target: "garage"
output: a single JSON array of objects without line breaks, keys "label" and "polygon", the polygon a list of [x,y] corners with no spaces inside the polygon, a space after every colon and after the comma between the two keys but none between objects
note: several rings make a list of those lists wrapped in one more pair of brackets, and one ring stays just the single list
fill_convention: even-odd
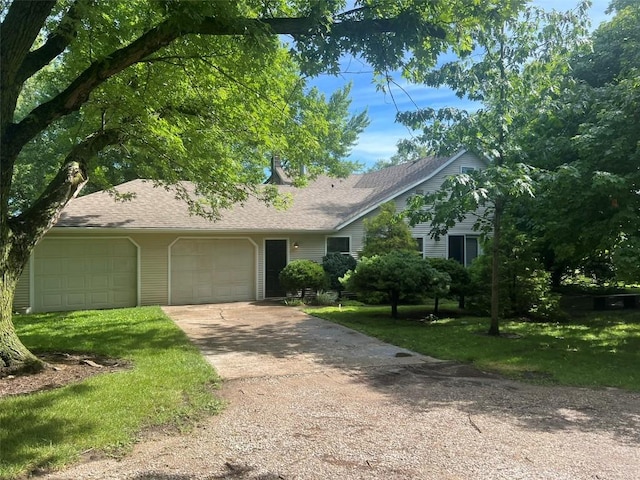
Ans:
[{"label": "garage", "polygon": [[256,248],[254,243],[247,239],[188,239],[184,238],[176,241],[170,248],[170,305],[180,305],[256,300]]},{"label": "garage", "polygon": [[111,238],[105,239],[88,239],[46,238],[36,248],[33,259],[34,310],[39,312],[132,307],[137,305],[137,246],[128,238]]}]

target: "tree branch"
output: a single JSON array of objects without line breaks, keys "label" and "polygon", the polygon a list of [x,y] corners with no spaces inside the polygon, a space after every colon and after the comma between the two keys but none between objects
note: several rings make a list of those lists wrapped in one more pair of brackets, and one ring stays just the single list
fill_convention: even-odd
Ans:
[{"label": "tree branch", "polygon": [[16,82],[16,76],[45,21],[55,4],[55,0],[32,1],[28,0],[17,0],[12,3],[0,28],[0,63],[2,67],[0,71],[0,111],[1,129],[3,133],[7,124],[13,121],[14,110],[17,102],[17,98],[22,87],[21,82]]},{"label": "tree branch", "polygon": [[[241,18],[222,23],[219,19],[209,17],[196,24],[182,25],[176,24],[175,20],[168,20],[151,29],[132,43],[93,63],[70,84],[66,89],[51,100],[39,106],[19,123],[9,125],[2,139],[3,158],[15,157],[27,142],[57,119],[79,109],[89,98],[90,93],[109,78],[164,47],[179,37],[189,34],[221,35],[282,34],[313,37],[319,27],[314,19],[301,17],[295,18],[272,18],[264,20]],[[407,19],[401,16],[395,18],[348,21],[333,24],[329,32],[323,33],[332,37],[341,37],[360,38],[387,32],[401,31],[407,28]],[[424,34],[440,38],[444,37],[444,29],[433,25],[423,25]]]},{"label": "tree branch", "polygon": [[48,38],[45,44],[27,55],[17,75],[17,81],[21,83],[25,81],[63,52],[77,34],[77,30],[76,26],[79,19],[78,5],[82,0],[76,0],[59,23],[57,28]]},{"label": "tree branch", "polygon": [[114,130],[102,130],[91,135],[75,146],[66,157],[64,164],[55,177],[48,185],[45,190],[29,209],[9,221],[14,237],[22,237],[22,241],[13,243],[30,248],[34,246],[49,228],[56,223],[62,211],[69,201],[77,196],[88,179],[88,161],[109,145],[117,143],[121,140],[121,131],[113,129]]}]

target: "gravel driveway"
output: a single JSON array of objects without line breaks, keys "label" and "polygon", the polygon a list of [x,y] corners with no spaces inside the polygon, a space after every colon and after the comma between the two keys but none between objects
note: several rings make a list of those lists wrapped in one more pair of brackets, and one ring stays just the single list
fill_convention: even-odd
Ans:
[{"label": "gravel driveway", "polygon": [[122,459],[96,459],[47,477],[53,479],[152,479],[175,480],[198,479],[532,479],[640,479],[640,394],[611,389],[598,390],[534,386],[506,380],[468,367],[421,356],[307,315],[296,309],[265,304],[230,304],[164,308],[196,343],[225,380],[220,395],[229,402],[223,414],[207,419],[188,435],[157,434],[137,445],[132,454]]}]

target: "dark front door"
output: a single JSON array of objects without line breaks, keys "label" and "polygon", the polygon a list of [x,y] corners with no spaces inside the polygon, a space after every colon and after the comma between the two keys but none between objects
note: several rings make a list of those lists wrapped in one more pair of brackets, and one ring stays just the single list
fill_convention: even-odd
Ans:
[{"label": "dark front door", "polygon": [[287,264],[287,240],[265,240],[265,298],[276,297],[283,297],[287,293],[281,288],[279,280],[279,275],[282,270]]}]

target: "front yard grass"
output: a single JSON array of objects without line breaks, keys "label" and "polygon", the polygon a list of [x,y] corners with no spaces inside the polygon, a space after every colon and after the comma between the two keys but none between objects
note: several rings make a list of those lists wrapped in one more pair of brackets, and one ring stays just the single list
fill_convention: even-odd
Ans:
[{"label": "front yard grass", "polygon": [[17,331],[24,344],[34,352],[67,352],[90,353],[124,359],[132,362],[132,368],[121,372],[98,375],[76,384],[53,390],[27,395],[0,399],[0,478],[9,479],[22,476],[37,469],[61,467],[78,459],[83,452],[92,451],[104,452],[109,455],[118,455],[127,451],[144,428],[159,425],[186,428],[202,414],[220,411],[221,403],[211,394],[219,379],[215,372],[178,327],[157,306],[115,310],[19,315],[14,318]]},{"label": "front yard grass", "polygon": [[617,387],[640,392],[640,312],[631,310],[592,312],[565,323],[535,323],[519,321],[502,321],[500,338],[486,336],[490,319],[476,317],[442,318],[434,322],[418,321],[432,311],[430,306],[400,306],[398,321],[389,317],[389,306],[343,306],[305,309],[307,313],[329,320],[378,338],[386,342],[437,358],[470,363],[483,370],[494,372],[513,378],[538,383],[591,387]]}]

